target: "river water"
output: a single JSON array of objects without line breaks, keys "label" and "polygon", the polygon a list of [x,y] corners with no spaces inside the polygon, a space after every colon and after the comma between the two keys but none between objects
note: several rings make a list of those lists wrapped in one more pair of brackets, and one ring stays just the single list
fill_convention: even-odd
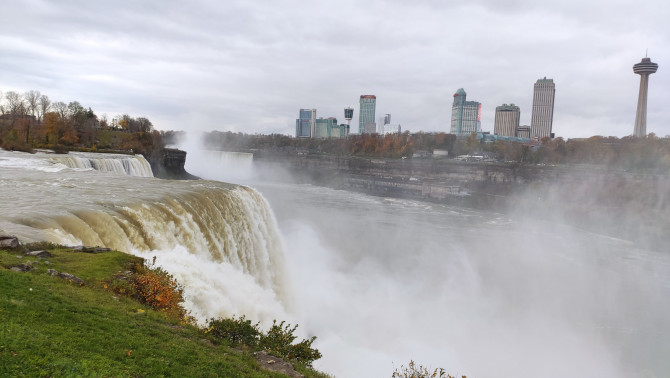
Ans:
[{"label": "river water", "polygon": [[155,260],[186,285],[187,305],[200,320],[213,316],[246,315],[267,324],[274,318],[298,322],[301,336],[318,335],[315,345],[324,355],[314,366],[339,377],[390,377],[393,368],[410,361],[470,377],[664,377],[670,374],[670,261],[667,251],[642,250],[630,242],[580,230],[569,225],[420,202],[370,196],[306,185],[267,181],[255,176],[249,155],[219,159],[190,153],[186,170],[202,177],[248,184],[256,190],[208,180],[181,182],[134,176],[139,170],[98,170],[107,163],[89,167],[68,166],[47,156],[0,152],[0,228],[28,240],[46,238],[68,244],[109,245]]}]

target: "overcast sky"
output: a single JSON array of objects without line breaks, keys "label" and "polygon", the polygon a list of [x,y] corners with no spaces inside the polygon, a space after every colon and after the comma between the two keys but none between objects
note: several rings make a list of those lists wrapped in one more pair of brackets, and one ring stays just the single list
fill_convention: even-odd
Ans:
[{"label": "overcast sky", "polygon": [[318,117],[334,116],[343,122],[343,107],[355,107],[353,126],[357,124],[359,95],[377,95],[377,118],[391,112],[393,123],[400,123],[405,131],[448,131],[454,91],[463,87],[468,99],[483,103],[482,129],[492,132],[495,106],[511,102],[521,107],[521,124],[530,124],[533,84],[540,77],[554,78],[556,88],[553,132],[566,138],[599,135],[632,135],[640,77],[632,73],[632,65],[644,57],[646,48],[660,70],[650,78],[647,131],[662,136],[670,134],[670,3],[666,0],[632,1],[545,0],[473,1],[422,0],[310,1],[286,0],[249,1],[181,1],[1,0],[0,5],[0,92],[38,90],[55,101],[76,101],[110,118],[121,113],[149,118],[159,130],[228,130],[252,133],[294,133],[299,108],[316,108]]}]

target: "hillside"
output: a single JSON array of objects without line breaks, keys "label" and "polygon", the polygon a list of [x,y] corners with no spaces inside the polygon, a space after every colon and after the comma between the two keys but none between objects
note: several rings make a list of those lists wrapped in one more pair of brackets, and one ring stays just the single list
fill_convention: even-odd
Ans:
[{"label": "hillside", "polygon": [[[254,357],[255,353],[248,348],[234,349],[227,342],[216,339],[203,330],[164,311],[159,311],[125,294],[129,277],[145,262],[140,258],[116,251],[87,253],[69,248],[43,244],[31,246],[27,249],[46,249],[43,257],[25,255],[22,247],[12,250],[0,249],[0,322],[4,325],[0,329],[0,376],[214,376],[237,377],[283,377],[287,375],[264,370]],[[321,377],[325,375],[303,367],[295,367],[306,377]]]}]

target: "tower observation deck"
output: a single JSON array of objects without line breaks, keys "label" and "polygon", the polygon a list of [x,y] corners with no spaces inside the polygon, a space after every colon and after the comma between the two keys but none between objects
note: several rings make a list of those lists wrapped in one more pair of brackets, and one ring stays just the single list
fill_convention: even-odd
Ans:
[{"label": "tower observation deck", "polygon": [[646,129],[647,98],[649,75],[655,73],[658,68],[658,64],[651,62],[651,58],[645,57],[638,63],[633,66],[634,73],[641,75],[636,117],[634,131],[634,137],[643,137],[647,134]]}]

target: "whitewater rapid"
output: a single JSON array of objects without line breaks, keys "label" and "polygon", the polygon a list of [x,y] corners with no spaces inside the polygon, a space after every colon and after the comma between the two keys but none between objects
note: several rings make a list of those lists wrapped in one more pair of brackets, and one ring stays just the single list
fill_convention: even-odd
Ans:
[{"label": "whitewater rapid", "polygon": [[107,154],[75,154],[71,156],[55,156],[51,154],[29,154],[0,151],[0,230],[18,236],[23,241],[47,240],[68,245],[102,246],[128,252],[151,259],[155,256],[157,264],[172,274],[185,286],[186,304],[194,317],[202,323],[209,318],[242,314],[266,323],[285,315],[289,298],[285,274],[283,245],[272,213],[265,199],[257,192],[247,187],[206,180],[190,181],[159,180],[152,177],[150,168],[143,157]]}]

